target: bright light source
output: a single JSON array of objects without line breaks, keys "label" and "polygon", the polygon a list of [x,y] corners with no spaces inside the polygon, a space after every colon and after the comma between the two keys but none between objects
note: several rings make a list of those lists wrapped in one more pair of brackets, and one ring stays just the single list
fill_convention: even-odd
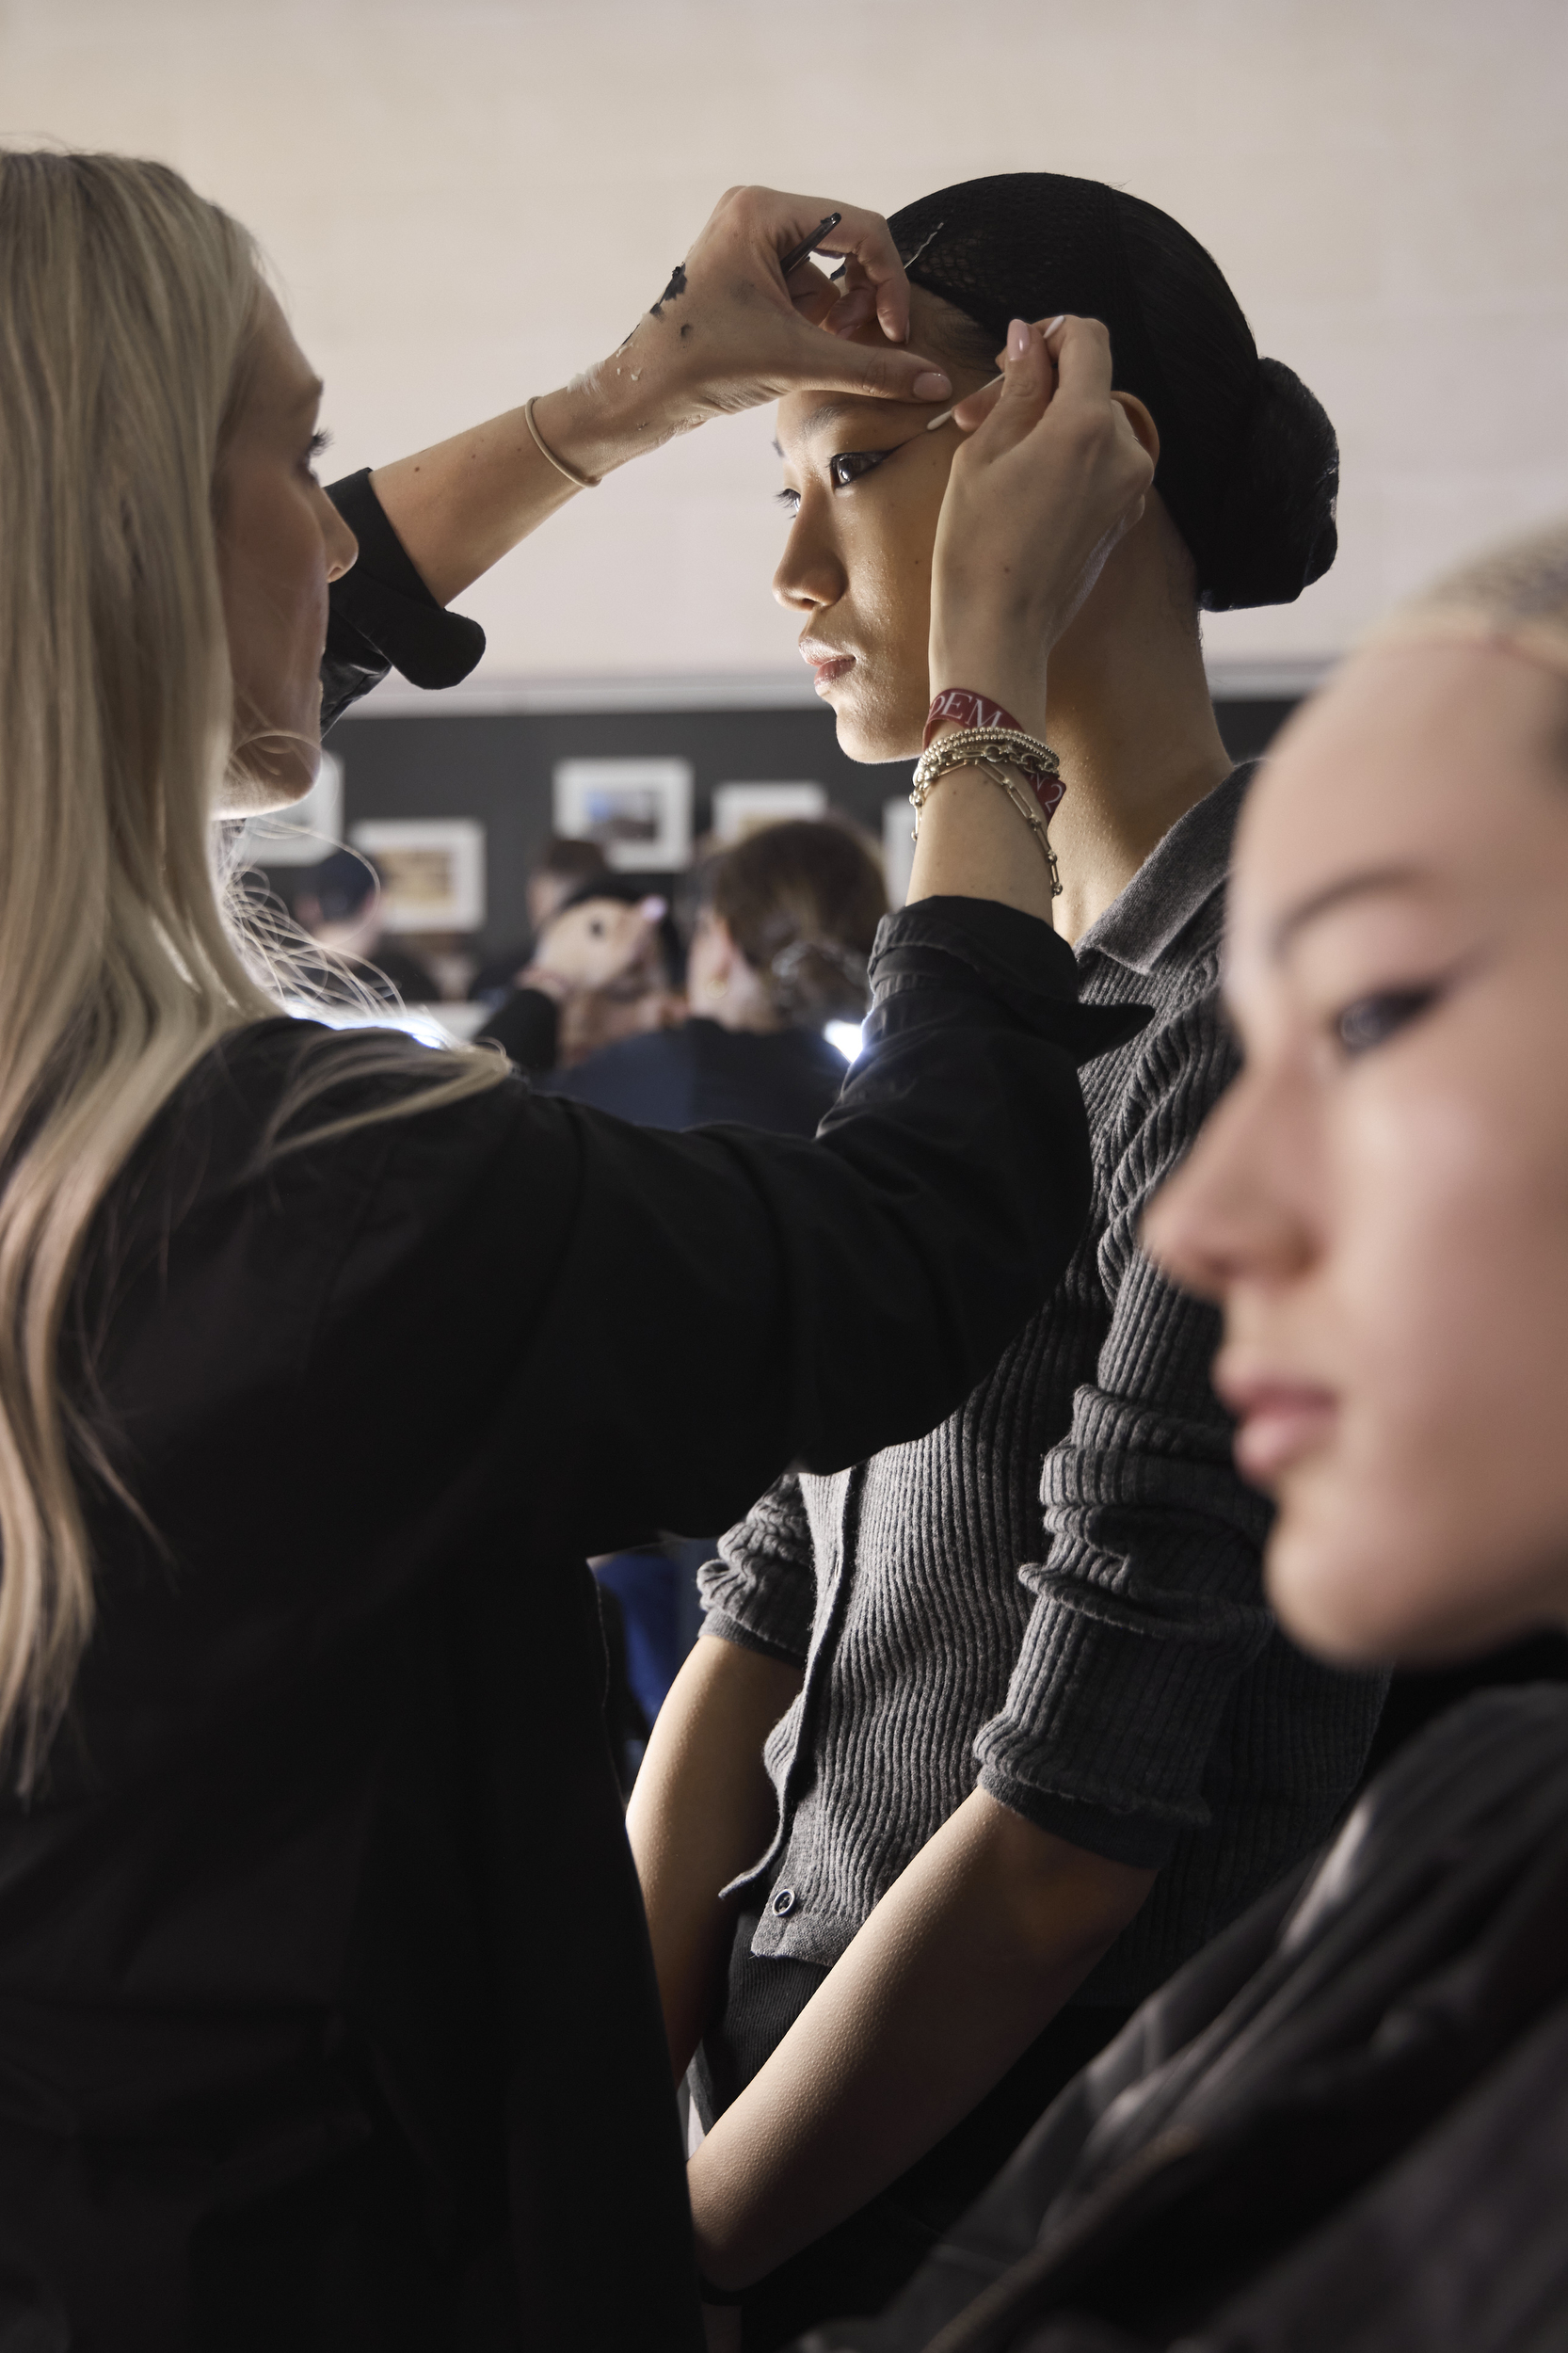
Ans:
[{"label": "bright light source", "polygon": [[838,1049],[849,1063],[853,1063],[860,1053],[862,1046],[862,1024],[844,1020],[837,1020],[826,1023],[824,1033],[829,1044]]}]

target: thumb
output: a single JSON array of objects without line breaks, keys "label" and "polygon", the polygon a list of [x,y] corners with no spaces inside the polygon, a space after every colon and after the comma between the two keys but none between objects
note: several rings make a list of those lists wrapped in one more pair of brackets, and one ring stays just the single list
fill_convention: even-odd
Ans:
[{"label": "thumb", "polygon": [[1026,439],[1039,422],[1051,398],[1055,383],[1054,368],[1041,333],[1027,321],[1016,319],[1010,324],[1003,361],[1002,380],[987,415],[971,436],[971,444],[982,444],[987,453],[997,456]]},{"label": "thumb", "polygon": [[946,372],[918,354],[891,345],[856,343],[796,318],[792,318],[790,345],[777,373],[802,388],[928,404],[940,403],[952,398],[952,382]]}]

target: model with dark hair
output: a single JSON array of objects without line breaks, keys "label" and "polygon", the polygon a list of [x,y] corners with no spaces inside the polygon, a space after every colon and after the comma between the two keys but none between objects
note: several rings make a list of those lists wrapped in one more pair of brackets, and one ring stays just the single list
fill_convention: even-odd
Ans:
[{"label": "model with dark hair", "polygon": [[[946,623],[929,601],[933,565],[948,561],[942,498],[1014,318],[1079,312],[1105,324],[1117,403],[1155,464],[1153,491],[1038,675],[991,690],[1017,716],[1040,712],[1067,789],[1049,828],[1062,876],[1056,912],[1090,1002],[1153,1006],[1149,1028],[1085,1075],[1095,1162],[1094,1211],[1071,1264],[996,1369],[950,1419],[832,1478],[789,1475],[727,1539],[706,1577],[707,1623],[656,1727],[631,1811],[673,2052],[709,2130],[688,2170],[710,2294],[740,2301],[746,2346],[772,2347],[826,2311],[873,2311],[997,2168],[1058,2088],[1165,1977],[1321,1836],[1357,1783],[1382,1687],[1306,1662],[1274,1628],[1260,1585],[1268,1506],[1231,1465],[1228,1421],[1208,1385],[1214,1314],[1170,1287],[1138,1248],[1141,1213],[1235,1069],[1217,994],[1224,873],[1247,775],[1231,770],[1204,678],[1200,612],[1294,599],[1333,560],[1336,444],[1323,409],[1288,367],[1262,358],[1215,262],[1168,216],[1101,184],[1040,172],[976,181],[921,199],[890,223],[912,279],[912,335],[972,396],[948,423],[942,406],[793,392],[777,411],[788,536],[775,584],[852,757],[885,761],[917,755]],[[834,323],[875,344],[874,290],[851,267]]]}]

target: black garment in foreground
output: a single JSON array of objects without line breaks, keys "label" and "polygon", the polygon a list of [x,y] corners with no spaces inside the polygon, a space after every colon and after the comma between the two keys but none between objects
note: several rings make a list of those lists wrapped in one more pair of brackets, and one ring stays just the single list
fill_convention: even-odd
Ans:
[{"label": "black garment in foreground", "polygon": [[330,589],[328,630],[323,665],[322,733],[349,707],[394,668],[416,686],[432,689],[452,686],[469,675],[484,653],[486,639],[479,623],[440,607],[407,553],[378,501],[367,469],[328,486],[328,494],[359,540],[359,560]]},{"label": "black garment in foreground", "polygon": [[539,1081],[546,1090],[651,1127],[680,1129],[715,1123],[737,1122],[773,1132],[810,1136],[837,1098],[848,1067],[843,1056],[817,1031],[795,1028],[766,1033],[732,1032],[709,1019],[694,1017],[678,1028],[622,1041]]},{"label": "black garment in foreground", "polygon": [[516,987],[489,1015],[478,1034],[479,1040],[500,1044],[510,1061],[525,1074],[541,1075],[554,1068],[559,1040],[559,1013],[554,1000],[543,991],[533,987]]},{"label": "black garment in foreground", "polygon": [[1272,1893],[1143,2007],[1118,2040],[1061,2097],[994,2185],[880,2321],[834,2323],[803,2342],[811,2353],[1560,2353],[1568,2339],[1568,1691],[1548,1686],[1471,1699],[1418,1738],[1375,1784],[1322,1860]]},{"label": "black garment in foreground", "polygon": [[[1074,1066],[1142,1017],[1077,1006],[1071,953],[1045,924],[992,904],[941,899],[894,917],[880,935],[869,1046],[816,1143],[728,1129],[658,1135],[504,1081],[464,1103],[359,1128],[257,1166],[262,1138],[302,1064],[334,1077],[307,1126],[429,1080],[438,1064],[406,1042],[280,1019],[235,1034],[179,1089],[107,1198],[67,1320],[67,1379],[138,1508],[88,1481],[99,1620],[44,1785],[30,1804],[0,1801],[0,2338],[132,2353],[387,2353],[511,2346],[603,2353],[700,2343],[681,2155],[649,1956],[601,1719],[603,1653],[584,1559],[669,1528],[721,1526],[793,1458],[824,1470],[936,1420],[969,1388],[1065,1261],[1088,1204],[1088,1143]],[[441,1369],[431,1398],[387,1375],[399,1363]],[[734,1332],[747,1334],[747,1379],[733,1379]]]}]

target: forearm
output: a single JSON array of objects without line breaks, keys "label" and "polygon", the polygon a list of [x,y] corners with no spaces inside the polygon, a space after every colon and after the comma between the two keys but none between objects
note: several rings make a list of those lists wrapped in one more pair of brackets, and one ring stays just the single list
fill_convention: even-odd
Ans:
[{"label": "forearm", "polygon": [[1105,1862],[1046,1833],[978,1791],[955,1814],[895,1882],[760,2073],[702,2143],[688,2170],[701,2267],[720,2286],[745,2285],[867,2202],[963,2119],[1047,2025],[1141,1904],[1153,1875]]},{"label": "forearm", "polygon": [[801,1688],[798,1669],[714,1637],[702,1636],[688,1657],[657,1719],[628,1810],[628,1831],[643,1890],[675,2076],[681,2077],[712,2010],[729,1938],[734,1906],[721,1902],[719,1891],[764,1851],[776,1821],[776,1797],[761,1759],[764,1738]]},{"label": "forearm", "polygon": [[944,775],[933,788],[923,807],[907,899],[910,904],[927,897],[951,896],[988,899],[1052,922],[1051,875],[1032,831],[1001,788],[981,771],[962,768]]},{"label": "forearm", "polygon": [[[446,605],[580,491],[539,450],[520,406],[437,444],[374,471],[372,484],[404,547],[437,600]],[[664,418],[643,419],[623,392],[603,389],[600,369],[573,386],[543,393],[535,403],[535,421],[547,445],[581,474],[599,477],[668,438],[673,428]]]},{"label": "forearm", "polygon": [[[539,391],[533,415],[543,442],[572,472],[592,481],[712,416],[778,396],[797,385],[925,400],[945,398],[950,380],[911,351],[868,348],[825,332],[814,322],[833,308],[833,287],[813,269],[785,284],[777,261],[827,209],[819,201],[760,189],[733,189],[727,194],[668,285],[610,357],[560,389]],[[578,491],[539,448],[520,407],[375,472],[373,487],[410,558],[439,602],[448,603]],[[863,264],[877,285],[879,312],[899,343],[907,329],[907,288],[885,222],[854,207],[839,206],[840,229],[830,248]]]}]

